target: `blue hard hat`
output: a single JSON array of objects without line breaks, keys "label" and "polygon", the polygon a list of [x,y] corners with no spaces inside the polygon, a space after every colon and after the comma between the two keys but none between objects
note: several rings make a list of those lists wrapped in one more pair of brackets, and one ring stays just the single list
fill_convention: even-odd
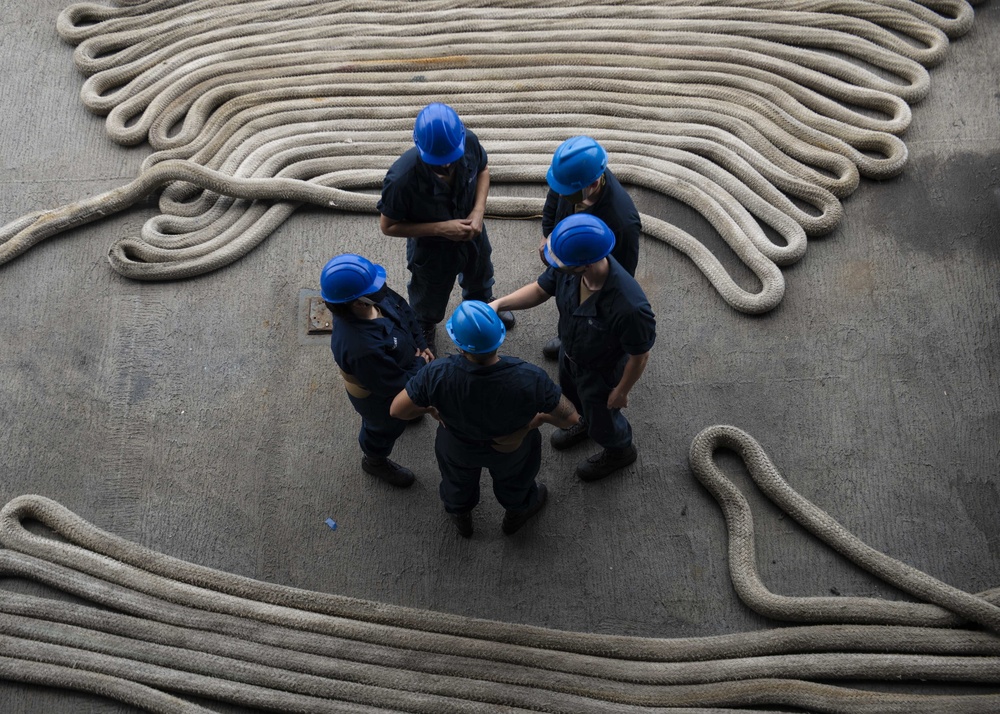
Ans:
[{"label": "blue hard hat", "polygon": [[358,298],[376,292],[386,283],[386,270],[381,266],[373,263],[360,255],[352,254],[341,254],[331,259],[323,268],[320,279],[321,295],[325,302],[334,303],[348,303]]},{"label": "blue hard hat", "polygon": [[552,266],[557,268],[589,265],[598,261],[610,254],[615,244],[615,235],[608,225],[595,216],[587,213],[578,213],[562,219],[554,228],[546,242],[544,250],[545,259]]},{"label": "blue hard hat", "polygon": [[451,107],[441,103],[433,103],[422,109],[416,119],[413,132],[413,139],[422,160],[426,163],[434,165],[442,165],[451,163],[464,156],[466,131],[462,121]]},{"label": "blue hard hat", "polygon": [[462,302],[455,310],[445,326],[451,339],[462,351],[474,354],[483,354],[492,352],[498,349],[505,339],[506,329],[496,312],[487,303],[471,300]]},{"label": "blue hard hat", "polygon": [[546,177],[549,186],[559,195],[568,195],[576,193],[600,178],[607,166],[608,160],[607,152],[596,140],[587,136],[576,136],[566,140],[556,150]]}]

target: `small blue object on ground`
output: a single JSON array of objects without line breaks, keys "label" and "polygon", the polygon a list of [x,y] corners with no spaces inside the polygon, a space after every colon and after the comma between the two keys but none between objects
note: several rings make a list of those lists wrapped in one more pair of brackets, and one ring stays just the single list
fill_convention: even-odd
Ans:
[{"label": "small blue object on ground", "polygon": [[337,522],[330,518],[325,519],[325,523],[329,526],[331,530],[336,530],[337,528]]}]

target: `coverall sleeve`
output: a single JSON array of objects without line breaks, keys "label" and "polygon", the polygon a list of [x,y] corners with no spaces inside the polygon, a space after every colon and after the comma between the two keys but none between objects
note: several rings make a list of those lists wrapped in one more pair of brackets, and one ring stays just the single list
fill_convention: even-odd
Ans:
[{"label": "coverall sleeve", "polygon": [[542,231],[543,237],[547,238],[555,227],[556,223],[556,211],[560,196],[553,190],[549,189],[544,204],[542,214]]},{"label": "coverall sleeve", "polygon": [[536,391],[537,401],[538,407],[536,411],[547,414],[555,410],[559,403],[562,392],[561,388],[542,370],[539,368],[540,375]]},{"label": "coverall sleeve", "polygon": [[538,277],[537,282],[544,292],[550,295],[556,295],[557,277],[555,269],[550,267]]},{"label": "coverall sleeve", "polygon": [[621,346],[627,354],[634,355],[644,354],[650,350],[655,342],[655,317],[650,307],[647,303],[632,310],[621,319]]},{"label": "coverall sleeve", "polygon": [[408,396],[413,403],[419,407],[425,408],[430,406],[430,396],[429,392],[430,378],[433,371],[428,368],[432,365],[428,365],[407,381],[405,387]]},{"label": "coverall sleeve", "polygon": [[[632,210],[623,218],[616,237],[616,250],[612,253],[616,259],[629,274],[634,276],[638,263],[641,228],[641,219],[633,204]],[[622,246],[618,250],[618,244]]]},{"label": "coverall sleeve", "polygon": [[478,142],[478,136],[476,141],[478,149],[477,168],[477,173],[480,173],[487,168],[488,162],[488,155],[485,149],[479,141]]},{"label": "coverall sleeve", "polygon": [[391,167],[383,181],[381,197],[377,205],[377,210],[388,218],[395,221],[407,221],[409,212],[402,185],[406,178],[397,174]]}]

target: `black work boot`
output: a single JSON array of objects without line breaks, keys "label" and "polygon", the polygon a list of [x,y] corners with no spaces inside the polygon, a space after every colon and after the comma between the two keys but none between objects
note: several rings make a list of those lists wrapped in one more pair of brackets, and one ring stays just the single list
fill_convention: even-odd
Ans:
[{"label": "black work boot", "polygon": [[474,531],[472,515],[471,511],[461,514],[449,514],[450,519],[457,529],[459,534],[464,538],[470,538]]},{"label": "black work boot", "polygon": [[558,336],[552,338],[546,342],[542,349],[542,352],[545,358],[552,360],[558,360],[561,345],[561,341]]},{"label": "black work boot", "polygon": [[583,481],[595,481],[603,478],[622,468],[626,467],[637,460],[637,451],[631,443],[628,447],[617,449],[605,449],[591,456],[577,466],[576,475]]},{"label": "black work boot", "polygon": [[361,462],[361,467],[365,472],[399,488],[406,488],[412,485],[416,478],[412,471],[384,457],[372,457],[364,455]]},{"label": "black work boot", "polygon": [[424,339],[427,344],[428,348],[437,358],[438,354],[436,344],[436,324],[431,324],[421,323],[420,325]]},{"label": "black work boot", "polygon": [[515,326],[516,322],[516,318],[513,312],[509,310],[499,311],[498,316],[504,325],[506,329],[510,329]]},{"label": "black work boot", "polygon": [[547,501],[547,488],[544,484],[538,483],[538,498],[535,505],[524,511],[515,512],[507,510],[501,524],[502,532],[507,535],[511,535],[521,528],[527,521],[535,515],[543,508]]},{"label": "black work boot", "polygon": [[565,450],[583,442],[588,439],[587,427],[582,418],[577,424],[567,429],[558,429],[551,434],[550,439],[550,443],[553,448],[557,450]]}]

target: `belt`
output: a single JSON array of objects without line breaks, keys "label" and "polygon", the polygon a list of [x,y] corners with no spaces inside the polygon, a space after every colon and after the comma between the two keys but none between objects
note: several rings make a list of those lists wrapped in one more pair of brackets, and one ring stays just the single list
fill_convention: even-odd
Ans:
[{"label": "belt", "polygon": [[340,373],[345,383],[346,391],[352,396],[359,399],[367,398],[371,395],[371,391],[365,388],[355,376],[345,372],[343,369],[340,369]]},{"label": "belt", "polygon": [[515,451],[520,447],[529,431],[528,425],[510,434],[503,436],[494,438],[492,448],[497,451],[503,453],[511,453]]},{"label": "belt", "polygon": [[506,435],[495,437],[489,440],[476,440],[467,438],[460,436],[453,431],[446,429],[446,433],[451,437],[464,444],[479,447],[489,447],[501,453],[511,453],[517,450],[522,444],[525,437],[530,430],[525,426],[518,430]]}]

